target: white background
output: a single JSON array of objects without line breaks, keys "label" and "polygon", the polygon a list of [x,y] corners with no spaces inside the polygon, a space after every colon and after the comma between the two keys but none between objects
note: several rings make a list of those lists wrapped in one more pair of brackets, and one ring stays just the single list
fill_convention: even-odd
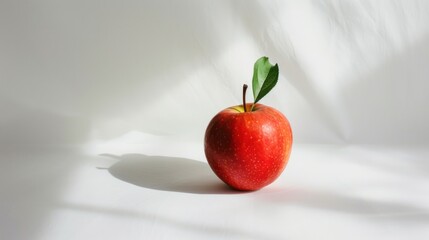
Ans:
[{"label": "white background", "polygon": [[[429,142],[429,95],[429,2],[425,1],[80,1],[17,1],[0,0],[0,201],[0,239],[305,239],[426,239],[429,235],[429,153],[427,149]],[[224,108],[241,103],[242,83],[250,84],[255,60],[265,55],[280,66],[279,84],[261,102],[281,110],[291,122],[295,143],[290,162],[281,178],[272,185],[258,192],[239,194],[226,190],[210,171],[205,161],[202,144],[205,128],[212,117]]]}]

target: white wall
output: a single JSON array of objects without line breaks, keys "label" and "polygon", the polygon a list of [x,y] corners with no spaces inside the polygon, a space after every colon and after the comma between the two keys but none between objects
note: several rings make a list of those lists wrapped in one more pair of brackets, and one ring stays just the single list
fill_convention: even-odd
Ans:
[{"label": "white wall", "polygon": [[429,1],[165,1],[42,1],[0,0],[0,145],[8,147],[18,144],[63,143],[81,143],[96,139],[103,141],[116,138],[131,131],[184,136],[201,141],[208,121],[223,108],[241,103],[241,87],[243,83],[251,83],[253,62],[262,55],[268,55],[272,62],[278,62],[281,74],[278,85],[262,102],[280,109],[290,119],[297,143],[335,143],[428,144],[429,124],[428,96],[429,84]]}]

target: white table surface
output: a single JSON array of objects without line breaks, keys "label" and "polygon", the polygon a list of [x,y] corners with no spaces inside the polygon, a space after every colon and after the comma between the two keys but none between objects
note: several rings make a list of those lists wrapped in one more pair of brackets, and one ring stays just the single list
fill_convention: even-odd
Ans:
[{"label": "white table surface", "polygon": [[[133,133],[118,142],[94,143],[82,148],[68,148],[56,146],[36,147],[3,151],[0,156],[2,166],[0,170],[0,239],[16,240],[21,239],[59,240],[74,239],[268,239],[429,239],[429,151],[423,147],[390,147],[347,145],[294,145],[290,162],[279,179],[268,187],[256,192],[238,192],[228,189],[211,171],[205,160],[201,143],[189,142],[185,140],[142,135]],[[139,144],[131,139],[137,138],[147,144]]]}]

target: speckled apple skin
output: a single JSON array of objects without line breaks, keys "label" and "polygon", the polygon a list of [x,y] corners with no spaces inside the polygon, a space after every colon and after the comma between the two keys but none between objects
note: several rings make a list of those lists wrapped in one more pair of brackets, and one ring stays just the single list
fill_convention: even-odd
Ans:
[{"label": "speckled apple skin", "polygon": [[[219,178],[232,188],[245,191],[258,190],[268,185],[278,178],[283,171],[289,159],[291,152],[293,138],[290,124],[286,117],[279,111],[271,107],[260,104],[256,104],[253,112],[240,112],[235,109],[242,107],[242,105],[228,108],[221,111],[210,121],[205,133],[204,145],[206,157],[211,168]],[[249,109],[252,104],[248,104]]]}]

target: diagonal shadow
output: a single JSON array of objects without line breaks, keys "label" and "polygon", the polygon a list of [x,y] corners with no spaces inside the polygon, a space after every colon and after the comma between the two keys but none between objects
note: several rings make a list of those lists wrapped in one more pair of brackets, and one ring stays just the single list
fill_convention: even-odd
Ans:
[{"label": "diagonal shadow", "polygon": [[405,203],[391,201],[387,198],[385,201],[354,197],[330,191],[310,189],[291,188],[285,191],[275,192],[263,195],[258,195],[260,199],[272,203],[291,206],[294,205],[308,208],[332,211],[339,212],[373,218],[377,217],[381,219],[391,220],[398,219],[402,221],[429,222],[429,214],[427,209],[417,206]]},{"label": "diagonal shadow", "polygon": [[199,194],[229,194],[240,193],[231,189],[215,176],[207,163],[185,158],[158,156],[150,156],[139,154],[126,154],[121,156],[117,156],[108,154],[102,154],[102,156],[106,156],[121,160],[111,166],[108,170],[111,175],[123,181],[142,187],[152,189],[165,191],[180,192]]},{"label": "diagonal shadow", "polygon": [[429,82],[428,83],[429,69],[426,64],[429,60],[429,35],[428,34],[401,51],[394,54],[387,60],[365,75],[358,76],[350,80],[350,84],[344,85],[340,93],[342,112],[350,130],[348,139],[349,143],[415,146],[421,145],[426,146],[429,142],[428,136],[429,130],[428,124],[429,114],[427,110]]}]

